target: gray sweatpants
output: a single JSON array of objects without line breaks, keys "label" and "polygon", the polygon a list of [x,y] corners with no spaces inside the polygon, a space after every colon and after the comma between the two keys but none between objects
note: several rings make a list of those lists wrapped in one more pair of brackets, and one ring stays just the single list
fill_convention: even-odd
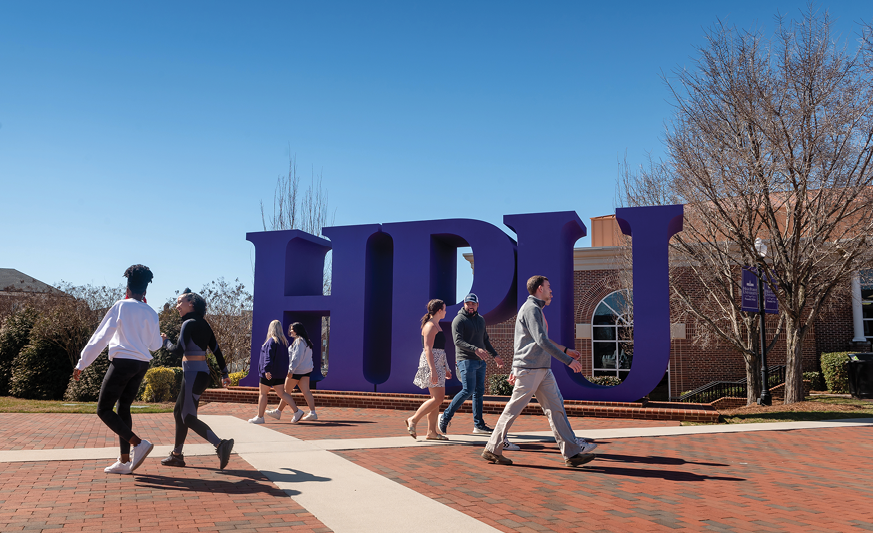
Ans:
[{"label": "gray sweatpants", "polygon": [[565,459],[581,453],[581,447],[576,443],[575,436],[569,424],[563,405],[563,399],[551,369],[533,369],[515,368],[514,372],[516,379],[511,398],[504,409],[485,448],[489,452],[499,455],[503,453],[503,445],[512,424],[535,395],[548,419],[556,440]]}]

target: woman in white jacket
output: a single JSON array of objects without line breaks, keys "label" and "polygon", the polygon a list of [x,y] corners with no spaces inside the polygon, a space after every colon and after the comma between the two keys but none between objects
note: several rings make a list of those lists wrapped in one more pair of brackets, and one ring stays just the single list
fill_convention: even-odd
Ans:
[{"label": "woman in white jacket", "polygon": [[291,422],[296,423],[302,420],[306,421],[318,419],[315,409],[314,399],[309,387],[310,377],[313,370],[312,352],[313,344],[303,324],[298,321],[289,325],[288,334],[294,340],[289,347],[289,368],[285,384],[285,390],[289,396],[297,385],[304,397],[310,412],[304,416],[304,412],[298,408],[292,398],[291,404],[282,399],[277,409],[265,412],[267,415],[280,420],[282,411],[286,405],[290,405],[295,412]]}]

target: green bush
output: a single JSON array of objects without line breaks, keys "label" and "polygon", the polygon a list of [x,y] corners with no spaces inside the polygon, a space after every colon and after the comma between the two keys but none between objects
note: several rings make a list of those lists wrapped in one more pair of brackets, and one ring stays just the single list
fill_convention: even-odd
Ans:
[{"label": "green bush", "polygon": [[848,370],[849,352],[834,352],[832,353],[823,353],[820,359],[822,371],[829,392],[836,393],[848,393]]},{"label": "green bush", "polygon": [[500,374],[498,375],[493,375],[488,378],[488,389],[490,394],[494,395],[511,396],[512,394],[513,386],[509,384],[507,380],[509,376],[505,374]]},{"label": "green bush", "polygon": [[616,376],[599,376],[595,377],[591,376],[584,376],[588,381],[594,384],[604,386],[614,386],[622,384],[622,380]]},{"label": "green bush", "polygon": [[235,372],[229,374],[230,381],[231,386],[238,386],[241,379],[247,376],[248,372]]},{"label": "green bush", "polygon": [[173,394],[176,384],[176,375],[173,369],[164,367],[156,367],[148,370],[143,380],[143,386],[142,399],[147,402],[167,402],[175,398]]},{"label": "green bush", "polygon": [[804,372],[803,375],[804,380],[810,381],[810,386],[811,390],[818,391],[824,390],[822,377],[820,372],[814,371],[809,372]]},{"label": "green bush", "polygon": [[10,384],[10,394],[19,398],[49,400],[60,400],[64,394],[73,369],[66,351],[54,343],[43,338],[35,338],[14,359],[12,369],[12,378]]},{"label": "green bush", "polygon": [[29,342],[31,331],[39,313],[33,309],[28,307],[7,316],[0,328],[0,396],[9,396],[9,389],[14,359]]},{"label": "green bush", "polygon": [[[177,342],[181,327],[181,318],[173,306],[176,302],[169,302],[173,304],[159,313],[159,317],[160,331],[168,337],[171,341]],[[173,355],[167,352],[163,347],[152,353],[153,358],[150,365],[152,368],[157,367],[166,367],[170,368],[177,367],[181,367],[181,354],[177,355]]]},{"label": "green bush", "polygon": [[79,382],[70,377],[63,399],[67,401],[80,402],[93,402],[98,399],[99,393],[105,374],[109,367],[108,348],[103,350],[99,356],[83,371],[81,372]]}]

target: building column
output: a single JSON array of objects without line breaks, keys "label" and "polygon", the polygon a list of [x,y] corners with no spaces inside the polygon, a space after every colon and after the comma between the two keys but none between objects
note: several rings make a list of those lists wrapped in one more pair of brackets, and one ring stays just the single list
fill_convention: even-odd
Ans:
[{"label": "building column", "polygon": [[853,343],[866,343],[867,340],[864,334],[863,308],[862,303],[861,282],[859,272],[855,271],[852,275],[851,283],[853,324],[854,334]]}]

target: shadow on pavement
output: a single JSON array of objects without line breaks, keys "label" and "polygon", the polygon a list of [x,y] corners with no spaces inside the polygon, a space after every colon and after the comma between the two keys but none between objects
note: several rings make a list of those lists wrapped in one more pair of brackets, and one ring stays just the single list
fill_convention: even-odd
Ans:
[{"label": "shadow on pavement", "polygon": [[681,458],[657,456],[633,456],[599,453],[595,452],[599,460],[604,460],[625,463],[656,464],[654,465],[679,465],[690,464],[704,466],[724,467],[731,465],[720,463],[694,461],[689,461]]},{"label": "shadow on pavement", "polygon": [[[596,460],[576,470],[586,473],[598,473],[607,475],[636,477],[653,479],[658,478],[670,481],[692,481],[696,482],[709,480],[730,481],[747,481],[743,478],[722,476],[711,476],[687,472],[653,469],[640,469],[604,466],[599,466]],[[527,465],[516,462],[510,468],[515,467],[544,470],[558,470],[562,471],[573,470],[573,468],[561,466]]]},{"label": "shadow on pavement", "polygon": [[255,472],[240,470],[226,470],[222,473],[233,475],[242,478],[236,481],[227,481],[219,479],[200,479],[182,478],[160,475],[134,475],[140,487],[165,490],[176,490],[190,492],[219,493],[230,494],[243,494],[262,493],[279,497],[294,493],[291,491],[284,491],[272,485],[272,482],[259,472]]}]

